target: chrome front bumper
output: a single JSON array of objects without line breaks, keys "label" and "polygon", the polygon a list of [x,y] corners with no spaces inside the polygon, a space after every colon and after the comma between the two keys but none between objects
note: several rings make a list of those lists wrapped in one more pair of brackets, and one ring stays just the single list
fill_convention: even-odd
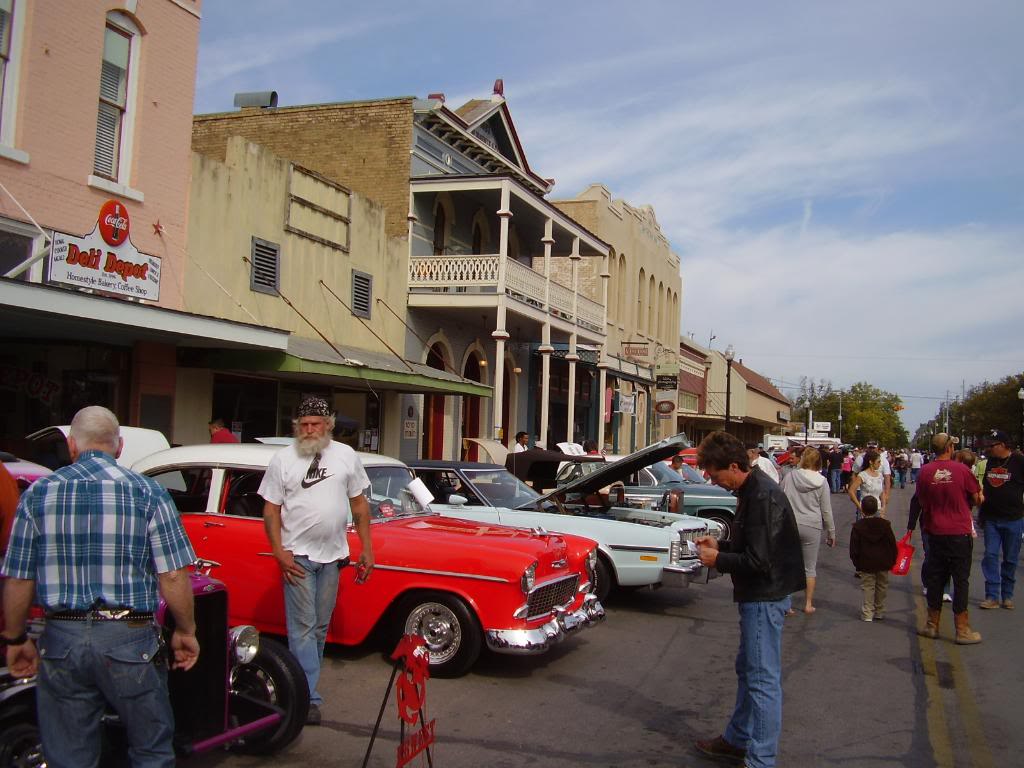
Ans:
[{"label": "chrome front bumper", "polygon": [[710,569],[701,564],[699,560],[683,561],[663,567],[661,585],[668,587],[687,587],[692,583],[703,584],[720,575],[714,567]]},{"label": "chrome front bumper", "polygon": [[570,612],[563,610],[557,613],[555,617],[540,627],[532,629],[504,629],[486,630],[485,639],[489,649],[499,653],[522,655],[530,655],[543,653],[553,645],[582,629],[590,627],[604,620],[605,610],[594,594],[586,594],[582,605],[578,610]]}]

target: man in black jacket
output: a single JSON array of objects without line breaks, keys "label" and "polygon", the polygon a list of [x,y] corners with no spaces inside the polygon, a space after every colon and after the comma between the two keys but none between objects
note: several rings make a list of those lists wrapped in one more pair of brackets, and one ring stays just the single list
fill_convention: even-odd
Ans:
[{"label": "man in black jacket", "polygon": [[751,467],[742,442],[721,430],[708,435],[698,448],[698,461],[715,484],[736,492],[738,502],[731,541],[721,544],[711,537],[698,541],[701,563],[731,575],[740,619],[740,643],[736,665],[738,684],[735,710],[723,735],[694,743],[698,750],[711,757],[754,768],[771,768],[775,765],[782,720],[781,638],[784,618],[790,607],[790,595],[805,588],[805,574],[799,534],[794,514],[783,491],[759,469]]}]

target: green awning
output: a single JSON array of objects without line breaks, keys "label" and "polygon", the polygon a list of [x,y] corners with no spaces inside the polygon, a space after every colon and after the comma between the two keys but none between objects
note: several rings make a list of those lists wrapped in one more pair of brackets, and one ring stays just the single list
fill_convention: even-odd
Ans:
[{"label": "green awning", "polygon": [[294,336],[289,339],[287,351],[251,349],[183,349],[179,351],[179,364],[188,367],[203,367],[223,372],[258,373],[289,381],[316,383],[320,385],[364,391],[369,388],[415,394],[471,395],[489,398],[493,394],[490,386],[464,379],[448,371],[439,370],[423,364],[402,360],[391,354],[338,345],[341,355],[324,342]]}]

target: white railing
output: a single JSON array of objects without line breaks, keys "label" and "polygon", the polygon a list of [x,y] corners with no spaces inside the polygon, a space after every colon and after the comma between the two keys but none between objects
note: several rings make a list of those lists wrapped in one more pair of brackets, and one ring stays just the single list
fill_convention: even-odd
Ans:
[{"label": "white railing", "polygon": [[[500,255],[438,255],[409,257],[409,289],[411,293],[436,292],[459,294],[497,291]],[[550,312],[556,316],[588,327],[597,332],[604,332],[604,311],[601,304],[581,295],[577,300],[578,317],[574,317],[574,294],[571,289],[553,280],[550,285]],[[540,309],[544,306],[546,279],[544,275],[514,260],[506,260],[505,293],[511,297]]]},{"label": "white railing", "polygon": [[411,257],[409,265],[409,290],[427,288],[464,289],[470,286],[477,287],[496,287],[498,281],[499,255],[471,255],[467,256],[437,256]]}]

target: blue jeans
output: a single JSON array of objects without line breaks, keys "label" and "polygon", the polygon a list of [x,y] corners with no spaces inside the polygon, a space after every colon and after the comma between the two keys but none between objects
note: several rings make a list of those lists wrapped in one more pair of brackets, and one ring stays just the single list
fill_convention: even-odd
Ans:
[{"label": "blue jeans", "polygon": [[920,470],[919,468],[911,468],[911,482],[916,484],[917,480]]},{"label": "blue jeans", "polygon": [[830,475],[830,484],[832,493],[839,493],[841,486],[841,469],[832,469],[829,471]]},{"label": "blue jeans", "polygon": [[37,712],[46,760],[51,768],[94,766],[99,765],[101,745],[101,717],[109,705],[117,712],[126,730],[129,743],[129,758],[133,766],[173,768],[175,759],[172,743],[174,719],[168,693],[166,664],[153,663],[159,647],[157,628],[151,624],[105,621],[62,621],[48,620],[39,642],[40,660],[37,692]]},{"label": "blue jeans", "polygon": [[[985,581],[985,593],[987,598],[998,600],[1011,600],[1014,594],[1015,578],[1021,547],[1024,528],[1024,520],[999,520],[985,519],[983,528],[985,552],[982,562],[982,570]],[[1002,561],[1000,565],[1000,548],[1002,552]]]},{"label": "blue jeans", "polygon": [[747,749],[745,764],[751,768],[774,768],[782,722],[782,683],[781,652],[784,617],[791,604],[790,597],[781,600],[768,602],[747,602],[738,604],[740,623],[740,645],[735,664],[738,681],[736,703],[732,717],[723,735],[730,744]]},{"label": "blue jeans", "polygon": [[317,687],[328,628],[337,599],[340,567],[338,561],[327,563],[317,563],[297,554],[293,560],[305,570],[305,577],[292,586],[284,581],[284,591],[289,648],[303,669],[308,683],[311,703],[320,706],[323,701]]}]

